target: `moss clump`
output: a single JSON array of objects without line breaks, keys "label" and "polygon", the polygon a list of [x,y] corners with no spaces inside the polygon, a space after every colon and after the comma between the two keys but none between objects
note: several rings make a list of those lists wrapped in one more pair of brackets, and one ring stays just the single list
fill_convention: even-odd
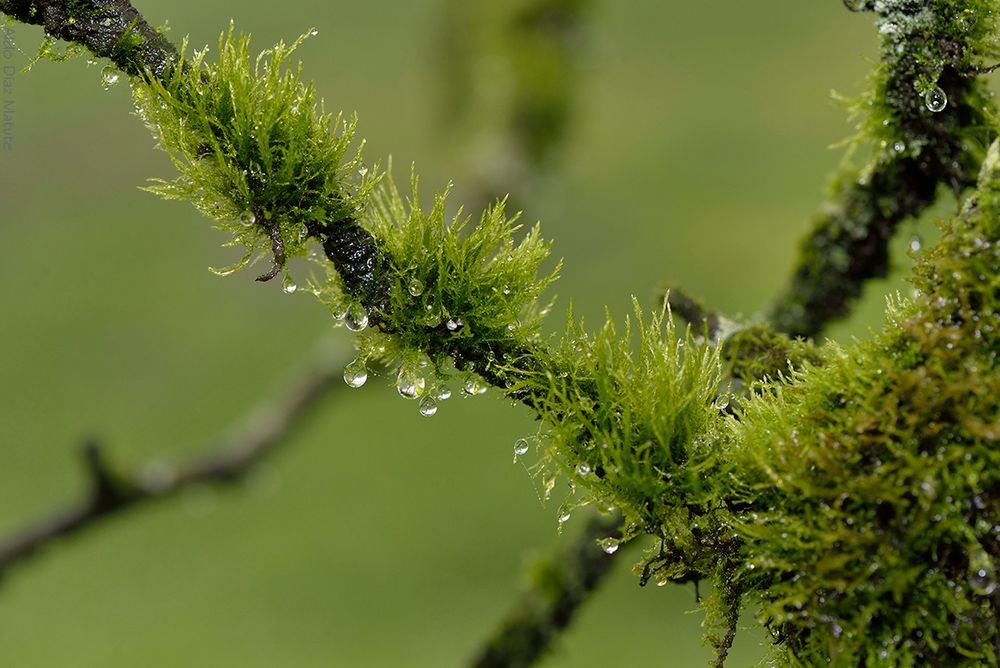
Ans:
[{"label": "moss clump", "polygon": [[[445,211],[446,193],[436,197],[429,211],[422,210],[414,178],[410,199],[406,202],[389,178],[359,220],[381,243],[392,264],[384,268],[390,285],[388,301],[379,309],[365,312],[379,323],[377,328],[365,328],[361,335],[362,359],[377,357],[401,361],[410,368],[429,359],[439,377],[447,377],[450,358],[467,371],[513,372],[512,352],[537,340],[542,311],[538,300],[542,292],[557,277],[558,267],[541,275],[541,265],[550,254],[550,244],[542,239],[537,225],[518,239],[521,229],[516,216],[508,217],[502,201],[487,209],[473,226],[471,217],[459,213],[450,218]],[[337,311],[366,308],[346,294],[336,278],[315,285],[319,297]]]},{"label": "moss clump", "polygon": [[[658,535],[692,535],[690,509],[707,502],[701,475],[712,463],[711,434],[722,418],[714,402],[720,372],[716,347],[696,345],[690,333],[678,338],[672,320],[663,313],[647,319],[636,303],[634,319],[627,319],[621,337],[611,319],[593,336],[587,334],[581,325],[574,322],[553,354],[555,371],[533,380],[548,387],[537,408],[549,427],[543,461],[553,471],[560,471],[585,491],[584,499],[600,507],[621,509],[627,523],[626,540],[645,530]],[[680,578],[683,566],[676,564]]]},{"label": "moss clump", "polygon": [[919,299],[892,306],[885,330],[871,341],[831,350],[824,367],[808,367],[796,374],[795,383],[748,403],[738,421],[731,421],[739,486],[753,499],[752,508],[740,515],[736,530],[746,542],[747,565],[761,581],[762,617],[787,650],[789,663],[880,666],[996,666],[997,566],[1000,551],[1000,379],[998,371],[1000,291],[997,267],[1000,251],[1000,147],[994,144],[975,195],[966,203],[962,215],[946,227],[943,242],[918,265]]},{"label": "moss clump", "polygon": [[723,366],[729,376],[749,385],[755,382],[787,376],[795,370],[807,365],[820,365],[824,361],[819,347],[809,341],[789,337],[774,330],[766,325],[758,324],[735,330],[725,338],[722,345],[721,356]]},{"label": "moss clump", "polygon": [[363,210],[378,173],[366,169],[358,154],[348,157],[355,124],[327,114],[312,85],[301,80],[301,67],[289,68],[290,57],[306,35],[287,46],[282,42],[251,60],[248,36],[235,36],[232,26],[218,41],[219,59],[214,65],[206,61],[207,48],[195,52],[185,67],[177,67],[162,79],[150,76],[133,82],[138,112],[181,174],[173,181],[162,181],[148,189],[168,199],[187,199],[232,236],[230,244],[246,247],[246,254],[240,263],[219,272],[227,274],[249,264],[255,255],[272,255],[274,267],[267,277],[273,276],[288,258],[305,255],[307,240],[321,227],[352,219]]}]

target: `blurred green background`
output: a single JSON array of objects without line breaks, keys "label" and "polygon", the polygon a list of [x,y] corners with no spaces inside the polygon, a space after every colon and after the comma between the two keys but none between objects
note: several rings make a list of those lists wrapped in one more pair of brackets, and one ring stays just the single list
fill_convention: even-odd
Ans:
[{"label": "blurred green background", "polygon": [[[495,398],[451,399],[429,420],[376,377],[360,391],[336,391],[281,455],[241,488],[220,493],[204,490],[118,519],[41,556],[0,583],[0,666],[458,666],[504,613],[532,551],[556,541],[555,503],[543,507],[524,468],[511,464],[512,441],[537,429],[527,411]],[[159,200],[136,189],[147,177],[172,175],[168,162],[135,116],[126,83],[103,91],[98,67],[79,59],[65,64],[42,63],[15,78],[15,150],[0,154],[0,285],[0,422],[0,531],[8,531],[84,491],[77,451],[85,436],[100,438],[114,460],[127,468],[155,458],[178,461],[201,450],[238,417],[296,376],[321,340],[349,354],[350,340],[314,299],[253,282],[249,272],[222,280],[205,270],[235,257],[191,206]],[[728,313],[751,315],[763,308],[788,276],[796,245],[841,154],[827,147],[851,133],[829,90],[858,93],[877,46],[870,16],[848,13],[839,1],[718,2],[597,1],[589,24],[576,117],[552,179],[525,208],[527,221],[539,220],[565,264],[552,326],[560,326],[568,300],[593,323],[606,305],[623,315],[633,294],[649,305],[658,283],[669,279]],[[181,0],[137,5],[155,25],[169,20],[173,38],[213,45],[235,11],[238,28],[252,32],[258,49],[318,27],[299,53],[329,108],[357,112],[369,159],[392,157],[401,181],[414,161],[428,191],[462,180],[468,139],[441,124],[438,40],[444,3],[427,0],[229,5]],[[708,658],[691,587],[639,588],[626,557],[544,666],[704,665]],[[871,285],[862,318],[836,327],[837,336],[863,332],[881,308],[886,283]],[[731,665],[748,665],[761,654],[759,632],[740,636]],[[16,24],[19,66],[33,53],[41,31]]]}]

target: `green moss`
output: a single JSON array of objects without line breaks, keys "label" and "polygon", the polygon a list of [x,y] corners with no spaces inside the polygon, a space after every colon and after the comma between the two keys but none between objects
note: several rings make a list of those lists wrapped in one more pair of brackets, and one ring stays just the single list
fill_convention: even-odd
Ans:
[{"label": "green moss", "polygon": [[729,376],[748,385],[768,379],[775,380],[807,365],[821,365],[823,360],[820,350],[814,343],[801,339],[794,339],[775,331],[766,325],[759,324],[735,330],[724,339],[721,354],[723,366]]},{"label": "green moss", "polygon": [[999,577],[994,559],[1000,556],[1000,449],[1000,377],[997,360],[1000,338],[995,315],[1000,307],[997,245],[1000,241],[1000,147],[994,145],[975,196],[966,203],[963,214],[947,227],[943,241],[918,267],[920,298],[891,307],[887,328],[871,341],[832,349],[823,367],[807,367],[796,374],[795,383],[749,403],[738,420],[731,421],[738,479],[753,507],[735,523],[746,544],[747,565],[762,577],[763,618],[788,649],[791,663],[877,666],[996,665],[996,605],[991,595]]},{"label": "green moss", "polygon": [[722,418],[714,403],[719,374],[717,348],[696,345],[690,333],[678,338],[672,321],[662,313],[647,320],[636,303],[634,319],[626,319],[622,336],[610,318],[596,334],[588,336],[581,324],[573,323],[553,353],[558,371],[534,380],[547,386],[547,394],[537,407],[548,426],[543,464],[567,476],[581,492],[580,501],[623,511],[628,526],[626,539],[646,530],[660,535],[691,534],[690,508],[707,503],[700,474],[712,465],[710,434]]},{"label": "green moss", "polygon": [[[292,257],[306,255],[307,241],[315,227],[354,217],[363,209],[379,174],[368,171],[358,154],[348,156],[355,124],[327,114],[311,83],[303,83],[300,68],[289,67],[290,57],[305,35],[290,45],[280,43],[251,60],[248,36],[235,36],[232,26],[218,41],[219,62],[211,65],[206,59],[208,48],[195,52],[185,68],[176,68],[163,80],[150,77],[133,82],[138,112],[181,174],[173,181],[160,181],[149,190],[169,199],[187,199],[231,236],[230,245],[242,245],[247,251],[242,262],[218,272],[230,273],[249,264],[256,257],[273,255],[277,266]],[[274,249],[280,240],[281,256]],[[367,174],[357,178],[358,170]]]}]

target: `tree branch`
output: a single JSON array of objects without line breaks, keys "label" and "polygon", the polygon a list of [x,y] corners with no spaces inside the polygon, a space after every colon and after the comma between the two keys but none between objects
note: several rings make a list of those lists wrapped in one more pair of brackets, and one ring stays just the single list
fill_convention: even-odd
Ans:
[{"label": "tree branch", "polygon": [[155,30],[127,0],[90,0],[74,2],[63,0],[0,0],[0,11],[21,22],[42,26],[48,35],[84,46],[97,56],[109,58],[128,75],[139,76],[148,68],[156,77],[162,77],[168,69],[168,65],[177,61],[179,56],[173,45],[162,35]]},{"label": "tree branch", "polygon": [[618,529],[622,519],[619,514],[603,515],[594,513],[587,521],[578,535],[546,557],[533,564],[529,571],[530,584],[509,611],[500,626],[468,665],[474,668],[524,668],[534,664],[550,646],[552,640],[569,625],[577,609],[601,582],[613,563],[613,554],[608,554],[598,546],[598,539],[619,536]]},{"label": "tree branch", "polygon": [[160,464],[141,467],[139,473],[124,475],[116,474],[105,460],[103,450],[95,443],[86,444],[83,451],[86,469],[91,482],[90,491],[85,497],[32,523],[0,541],[0,577],[52,544],[96,526],[106,519],[158,500],[174,496],[198,485],[222,485],[238,482],[290,440],[296,430],[334,388],[339,387],[344,361],[326,354],[279,398],[270,401],[241,419],[234,428],[204,455],[176,468]]},{"label": "tree branch", "polygon": [[[779,330],[794,336],[815,337],[829,321],[845,316],[869,279],[887,276],[889,266],[888,244],[901,221],[918,216],[935,201],[942,185],[956,194],[975,185],[979,166],[991,138],[986,136],[993,105],[983,83],[968,76],[978,59],[985,56],[973,37],[951,30],[951,17],[934,14],[950,10],[927,3],[845,3],[850,9],[876,12],[882,40],[882,67],[875,72],[873,93],[858,102],[854,112],[860,119],[860,135],[881,140],[872,163],[864,170],[845,169],[834,184],[832,199],[815,218],[811,233],[801,242],[799,259],[787,288],[774,304],[768,318]],[[928,13],[921,22],[913,19],[914,6]]]}]

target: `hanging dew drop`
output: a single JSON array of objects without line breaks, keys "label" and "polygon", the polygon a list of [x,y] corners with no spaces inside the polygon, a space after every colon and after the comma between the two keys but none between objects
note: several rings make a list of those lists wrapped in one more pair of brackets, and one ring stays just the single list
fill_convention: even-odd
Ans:
[{"label": "hanging dew drop", "polygon": [[344,323],[349,330],[355,332],[364,330],[367,326],[369,321],[368,311],[360,302],[354,301],[348,307],[344,316]]},{"label": "hanging dew drop", "polygon": [[581,476],[589,474],[591,471],[590,465],[583,463],[578,466],[577,471]]},{"label": "hanging dew drop", "polygon": [[925,104],[928,110],[934,113],[941,112],[947,107],[948,101],[946,93],[938,86],[936,86],[927,92],[924,97]]},{"label": "hanging dew drop", "polygon": [[399,370],[397,374],[396,387],[399,394],[403,397],[409,399],[415,399],[419,397],[424,393],[425,385],[425,379],[421,376],[413,369],[404,365]]},{"label": "hanging dew drop", "polygon": [[564,506],[561,506],[557,512],[558,520],[559,524],[562,525],[566,523],[571,517],[571,511]]},{"label": "hanging dew drop", "polygon": [[728,394],[721,394],[716,400],[714,404],[715,408],[720,411],[724,410],[728,408],[730,402],[730,398]]},{"label": "hanging dew drop", "polygon": [[616,553],[620,547],[620,543],[615,538],[606,538],[598,540],[598,543],[602,550],[609,555]]},{"label": "hanging dew drop", "polygon": [[290,275],[286,274],[283,280],[283,284],[282,289],[284,293],[288,294],[292,294],[296,292],[298,288],[297,284],[293,280]]},{"label": "hanging dew drop", "polygon": [[102,85],[105,90],[107,90],[118,83],[120,79],[120,72],[113,66],[109,65],[102,68]]},{"label": "hanging dew drop", "polygon": [[517,440],[514,445],[514,460],[517,461],[517,457],[525,455],[529,449],[529,444],[527,440],[522,438]]},{"label": "hanging dew drop", "polygon": [[445,385],[440,385],[433,388],[432,395],[439,401],[444,401],[450,399],[452,395],[452,390]]},{"label": "hanging dew drop", "polygon": [[849,11],[856,12],[860,12],[864,11],[868,9],[868,0],[843,0],[843,4]]},{"label": "hanging dew drop", "polygon": [[555,477],[550,474],[546,474],[543,480],[544,497],[545,501],[551,500],[550,499],[553,491],[555,487],[556,481]]},{"label": "hanging dew drop", "polygon": [[452,332],[456,332],[460,330],[465,325],[460,318],[454,318],[447,320],[446,325],[447,329]]},{"label": "hanging dew drop", "polygon": [[422,416],[427,417],[433,416],[438,410],[438,405],[433,396],[427,395],[420,400],[419,407],[419,411]]},{"label": "hanging dew drop", "polygon": [[359,388],[365,384],[368,378],[368,372],[364,361],[358,358],[346,366],[344,370],[344,380],[351,388]]},{"label": "hanging dew drop", "polygon": [[419,296],[423,293],[424,287],[423,283],[419,279],[415,278],[410,281],[408,287],[408,291],[411,295],[415,297]]},{"label": "hanging dew drop", "polygon": [[248,227],[254,225],[256,221],[256,215],[251,211],[248,210],[243,212],[240,216],[240,220],[243,225]]},{"label": "hanging dew drop", "polygon": [[310,36],[317,36],[318,34],[318,29],[315,29],[315,28],[309,31]]},{"label": "hanging dew drop", "polygon": [[469,374],[466,378],[463,384],[463,393],[467,396],[473,397],[483,395],[487,390],[486,386],[475,374]]}]

